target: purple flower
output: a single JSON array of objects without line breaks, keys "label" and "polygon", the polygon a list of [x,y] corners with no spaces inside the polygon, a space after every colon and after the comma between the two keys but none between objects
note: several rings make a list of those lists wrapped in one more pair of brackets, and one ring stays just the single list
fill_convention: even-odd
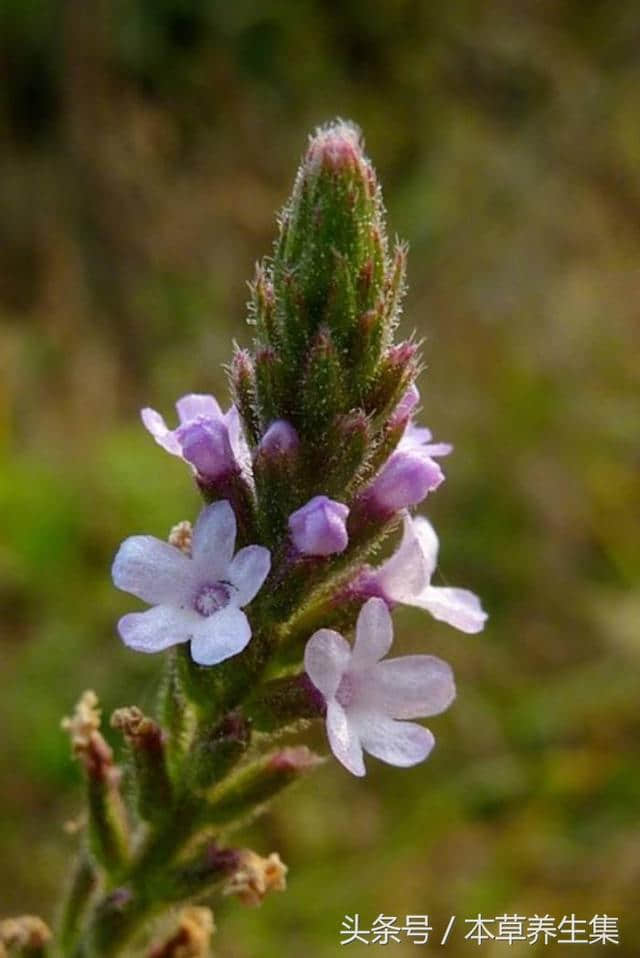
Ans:
[{"label": "purple flower", "polygon": [[344,551],[348,543],[346,521],[349,511],[348,506],[321,495],[314,497],[303,506],[290,515],[288,524],[292,540],[297,550],[304,555],[317,556],[326,556]]},{"label": "purple flower", "polygon": [[398,448],[394,451],[381,471],[364,493],[365,498],[379,509],[389,513],[415,505],[422,501],[428,493],[436,489],[445,478],[438,464],[429,456],[422,453],[418,448],[402,447],[403,439]]},{"label": "purple flower", "polygon": [[391,421],[392,425],[406,421],[405,431],[397,447],[372,483],[364,492],[363,499],[382,511],[390,513],[419,503],[444,481],[444,475],[435,458],[451,453],[452,445],[444,443],[430,444],[431,434],[430,429],[414,426],[411,420],[411,413],[419,399],[419,391],[412,385],[407,391],[394,412]]},{"label": "purple flower", "polygon": [[157,652],[176,644],[190,641],[193,660],[202,665],[213,665],[241,651],[251,639],[250,623],[241,608],[248,604],[260,589],[270,569],[269,549],[256,545],[247,546],[233,556],[236,533],[236,517],[227,501],[219,501],[203,509],[193,530],[191,558],[175,547],[152,536],[133,536],[123,542],[114,560],[112,573],[115,586],[142,599],[154,607],[144,612],[128,614],[120,619],[118,629],[125,644],[140,652]]},{"label": "purple flower", "polygon": [[307,642],[304,659],[307,675],[325,698],[327,706],[326,725],[330,746],[336,758],[356,776],[365,775],[363,750],[389,764],[404,767],[411,766],[426,759],[434,744],[434,737],[428,729],[412,722],[398,721],[438,714],[447,708],[455,696],[454,680],[450,667],[438,658],[424,655],[415,655],[381,661],[392,645],[393,635],[391,618],[385,601],[372,597],[362,608],[358,617],[354,648],[337,632],[327,629],[317,631]]},{"label": "purple flower", "polygon": [[383,598],[389,603],[401,603],[428,610],[438,621],[443,621],[467,633],[476,633],[482,630],[487,617],[477,596],[469,591],[457,588],[431,586],[431,578],[436,568],[439,542],[435,531],[427,519],[423,517],[412,518],[407,514],[404,520],[404,530],[401,544],[391,558],[375,571],[365,587],[369,595],[373,593]]},{"label": "purple flower", "polygon": [[203,479],[214,481],[246,467],[248,453],[237,408],[233,404],[225,415],[212,395],[188,394],[175,403],[179,419],[179,426],[172,431],[168,428],[163,417],[153,409],[145,408],[140,412],[143,423],[159,445],[172,454],[180,457],[191,464],[195,470]]}]

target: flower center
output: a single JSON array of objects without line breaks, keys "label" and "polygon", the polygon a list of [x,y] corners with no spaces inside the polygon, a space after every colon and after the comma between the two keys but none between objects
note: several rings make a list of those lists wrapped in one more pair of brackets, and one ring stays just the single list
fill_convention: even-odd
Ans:
[{"label": "flower center", "polygon": [[222,582],[206,583],[201,587],[194,598],[194,607],[198,613],[204,617],[210,616],[224,607],[228,604],[231,593],[230,587],[226,584]]},{"label": "flower center", "polygon": [[345,673],[342,677],[335,695],[336,701],[345,708],[349,706],[353,701],[355,690],[355,685],[353,677],[350,673]]}]

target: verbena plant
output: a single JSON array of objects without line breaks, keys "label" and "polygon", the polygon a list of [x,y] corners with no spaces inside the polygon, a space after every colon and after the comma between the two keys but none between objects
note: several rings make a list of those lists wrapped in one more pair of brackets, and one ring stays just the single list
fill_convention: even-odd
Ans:
[{"label": "verbena plant", "polygon": [[[310,720],[323,720],[332,754],[354,775],[365,775],[364,752],[397,767],[426,760],[435,742],[429,729],[411,720],[441,713],[455,697],[450,666],[429,654],[387,658],[393,639],[390,611],[399,603],[417,606],[467,633],[481,630],[486,617],[476,596],[465,590],[432,586],[439,540],[427,519],[410,514],[444,479],[438,459],[451,451],[417,424],[419,349],[414,341],[393,342],[405,288],[406,247],[388,244],[380,187],[354,126],[339,121],[317,131],[309,143],[288,202],[281,213],[273,255],[258,266],[252,286],[248,320],[255,333],[252,349],[236,348],[228,370],[233,403],[225,414],[211,395],[186,395],[177,402],[179,425],[171,430],[153,409],[142,410],[142,421],[160,447],[186,461],[206,503],[194,524],[179,522],[166,542],[139,534],[124,541],[113,563],[113,583],[151,606],[124,616],[117,626],[123,642],[135,651],[163,653],[164,671],[156,715],[150,718],[135,706],[116,710],[110,722],[124,734],[127,778],[135,787],[121,790],[121,771],[101,733],[96,695],[86,692],[65,724],[87,775],[88,833],[54,937],[33,917],[3,924],[4,945],[32,955],[57,954],[79,958],[109,958],[127,952],[152,956],[206,955],[213,924],[209,910],[190,906],[159,943],[148,945],[148,921],[182,904],[212,900],[216,893],[235,894],[245,903],[258,903],[270,889],[283,888],[286,869],[276,852],[266,858],[228,843],[230,832],[262,810],[271,798],[322,762],[303,744],[277,745],[283,730],[302,739]],[[403,538],[389,560],[374,564],[381,541],[401,525]]]}]

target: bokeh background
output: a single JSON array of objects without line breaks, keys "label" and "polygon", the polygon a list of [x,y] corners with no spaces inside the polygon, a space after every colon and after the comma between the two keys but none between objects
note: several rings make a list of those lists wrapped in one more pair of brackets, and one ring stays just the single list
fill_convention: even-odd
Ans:
[{"label": "bokeh background", "polygon": [[[371,761],[367,780],[355,781],[334,762],[287,796],[245,837],[264,853],[277,849],[290,867],[290,888],[255,912],[227,902],[219,912],[218,953],[226,958],[337,955],[343,915],[359,912],[366,927],[380,914],[428,913],[440,932],[450,916],[563,914],[620,916],[622,942],[615,954],[637,956],[639,943],[640,804],[638,667],[640,663],[638,378],[640,335],[640,11],[635,0],[498,0],[494,3],[344,0],[340,6],[311,0],[128,0],[2,0],[0,7],[0,478],[0,913],[35,911],[48,918],[76,844],[62,826],[81,809],[83,791],[58,722],[88,685],[99,691],[106,710],[134,701],[151,703],[160,662],[122,649],[113,623],[131,604],[110,585],[109,564],[122,537],[143,530],[163,537],[176,520],[194,515],[199,502],[183,466],[164,455],[139,425],[138,408],[149,403],[170,415],[173,400],[188,391],[224,392],[232,336],[247,344],[245,281],[273,241],[275,211],[284,203],[309,129],[338,115],[358,121],[383,182],[391,229],[410,241],[410,288],[402,330],[425,336],[424,421],[455,446],[446,483],[426,508],[442,536],[441,580],[477,590],[492,615],[484,635],[469,638],[406,608],[395,614],[401,647],[438,653],[454,665],[460,691],[455,707],[432,723],[439,744],[427,765],[403,772]],[[509,945],[465,943],[458,925],[445,951],[501,956]],[[414,954],[414,944],[388,945],[395,954]],[[513,944],[512,955],[546,951]]]}]

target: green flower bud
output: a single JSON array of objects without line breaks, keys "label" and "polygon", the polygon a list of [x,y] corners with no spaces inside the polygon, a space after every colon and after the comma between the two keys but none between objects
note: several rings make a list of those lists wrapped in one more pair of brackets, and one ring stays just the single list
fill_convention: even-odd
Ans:
[{"label": "green flower bud", "polygon": [[277,325],[281,331],[287,362],[294,361],[322,323],[327,325],[340,346],[351,346],[357,317],[371,307],[382,294],[386,255],[386,245],[381,198],[374,170],[364,154],[358,130],[352,125],[338,121],[318,130],[312,138],[298,173],[291,198],[280,221],[281,231],[273,262],[273,284],[275,292]]},{"label": "green flower bud", "polygon": [[139,708],[133,706],[117,709],[111,717],[111,726],[120,730],[124,736],[130,749],[138,809],[142,818],[151,822],[156,822],[164,817],[171,802],[173,790],[168,771],[165,750],[165,735],[157,723],[143,714]]},{"label": "green flower bud", "polygon": [[243,422],[247,440],[251,446],[255,446],[259,440],[260,434],[260,424],[257,403],[257,394],[254,363],[250,353],[245,349],[236,348],[229,371],[229,377],[233,400],[239,412]]}]

